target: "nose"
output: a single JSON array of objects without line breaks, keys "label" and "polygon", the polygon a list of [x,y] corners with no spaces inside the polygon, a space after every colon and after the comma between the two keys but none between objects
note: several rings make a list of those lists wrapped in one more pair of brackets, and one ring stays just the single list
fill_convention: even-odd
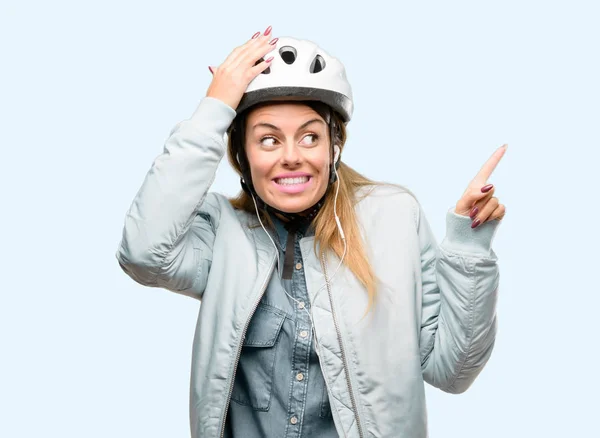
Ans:
[{"label": "nose", "polygon": [[286,144],[282,149],[281,164],[286,167],[295,167],[301,164],[302,158],[301,154],[297,147],[293,144]]}]

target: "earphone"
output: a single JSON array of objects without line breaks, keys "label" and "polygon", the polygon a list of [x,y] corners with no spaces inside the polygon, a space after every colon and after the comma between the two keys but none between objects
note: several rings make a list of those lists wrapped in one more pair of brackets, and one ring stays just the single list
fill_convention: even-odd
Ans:
[{"label": "earphone", "polygon": [[345,236],[338,216],[336,207],[337,205],[337,197],[339,190],[339,180],[337,174],[337,169],[339,166],[339,159],[341,150],[337,143],[334,147],[334,161],[333,170],[337,181],[336,194],[334,200],[334,216],[338,229],[340,233],[341,237],[345,245]]}]

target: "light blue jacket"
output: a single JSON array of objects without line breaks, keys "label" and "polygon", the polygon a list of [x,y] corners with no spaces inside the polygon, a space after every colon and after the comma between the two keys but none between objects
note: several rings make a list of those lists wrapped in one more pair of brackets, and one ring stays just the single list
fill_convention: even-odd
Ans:
[{"label": "light blue jacket", "polygon": [[[449,393],[462,393],[473,383],[491,355],[496,333],[496,305],[499,277],[497,258],[490,246],[499,223],[496,219],[471,230],[471,219],[447,210],[445,239],[438,245],[422,209],[410,191],[388,184],[362,190],[355,210],[365,237],[367,254],[378,278],[377,299],[371,311],[363,318],[367,303],[367,292],[344,264],[332,280],[328,280],[340,260],[330,251],[313,251],[314,237],[303,237],[301,246],[321,365],[329,395],[334,421],[340,437],[427,437],[427,426],[424,381]],[[190,396],[191,438],[221,437],[243,339],[250,320],[273,272],[277,252],[254,215],[233,209],[226,197],[209,191],[220,161],[226,153],[225,133],[237,112],[217,99],[205,97],[190,118],[176,125],[166,142],[164,152],[154,162],[127,213],[121,242],[116,255],[122,269],[136,282],[151,287],[159,287],[202,300],[193,344]]]}]

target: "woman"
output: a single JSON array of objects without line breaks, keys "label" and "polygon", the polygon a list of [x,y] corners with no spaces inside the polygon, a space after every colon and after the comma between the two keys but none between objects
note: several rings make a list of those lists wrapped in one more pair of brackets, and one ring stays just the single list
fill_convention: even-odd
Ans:
[{"label": "woman", "polygon": [[[271,39],[271,27],[234,50],[218,68],[210,68],[214,76],[206,95],[189,120],[179,123],[170,134],[163,153],[155,160],[127,215],[117,258],[123,270],[139,284],[163,288],[202,300],[193,346],[190,411],[192,437],[427,437],[424,381],[449,393],[461,393],[469,387],[490,357],[496,333],[495,305],[499,279],[497,259],[490,245],[504,210],[487,180],[506,148],[500,148],[488,161],[447,216],[447,235],[439,247],[416,197],[403,187],[369,181],[340,160],[345,141],[345,127],[353,113],[352,93],[342,64],[311,42],[289,38]],[[242,191],[234,200],[208,190],[226,150],[230,161],[241,177]]]}]

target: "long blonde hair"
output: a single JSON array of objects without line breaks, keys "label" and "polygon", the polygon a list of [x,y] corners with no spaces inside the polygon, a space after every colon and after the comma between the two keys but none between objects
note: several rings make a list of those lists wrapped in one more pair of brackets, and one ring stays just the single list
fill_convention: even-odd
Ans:
[{"label": "long blonde hair", "polygon": [[[344,258],[344,264],[350,269],[367,291],[369,302],[368,311],[373,304],[376,294],[376,277],[367,256],[356,215],[355,206],[358,201],[357,192],[360,188],[380,184],[364,176],[341,161],[337,172],[339,187],[336,209],[340,221],[343,225],[344,233],[348,250]],[[320,245],[321,250],[331,249],[338,257],[342,257],[344,250],[344,244],[334,219],[334,206],[335,186],[328,192],[323,204],[313,221],[315,232],[314,251]],[[324,118],[333,131],[332,136],[342,151],[347,137],[346,128],[339,114],[320,102],[302,102],[312,108]],[[240,159],[245,159],[245,149],[242,143],[245,139],[241,135],[231,136],[231,130],[236,122],[238,127],[246,123],[248,113],[254,108],[237,115],[236,120],[232,125],[228,139],[228,160],[239,175],[243,177],[242,167],[237,158],[238,154],[244,154]],[[242,210],[252,214],[256,213],[253,199],[243,190],[230,200],[231,205],[236,209]],[[261,210],[260,215],[262,221],[272,225],[269,215]]]}]

